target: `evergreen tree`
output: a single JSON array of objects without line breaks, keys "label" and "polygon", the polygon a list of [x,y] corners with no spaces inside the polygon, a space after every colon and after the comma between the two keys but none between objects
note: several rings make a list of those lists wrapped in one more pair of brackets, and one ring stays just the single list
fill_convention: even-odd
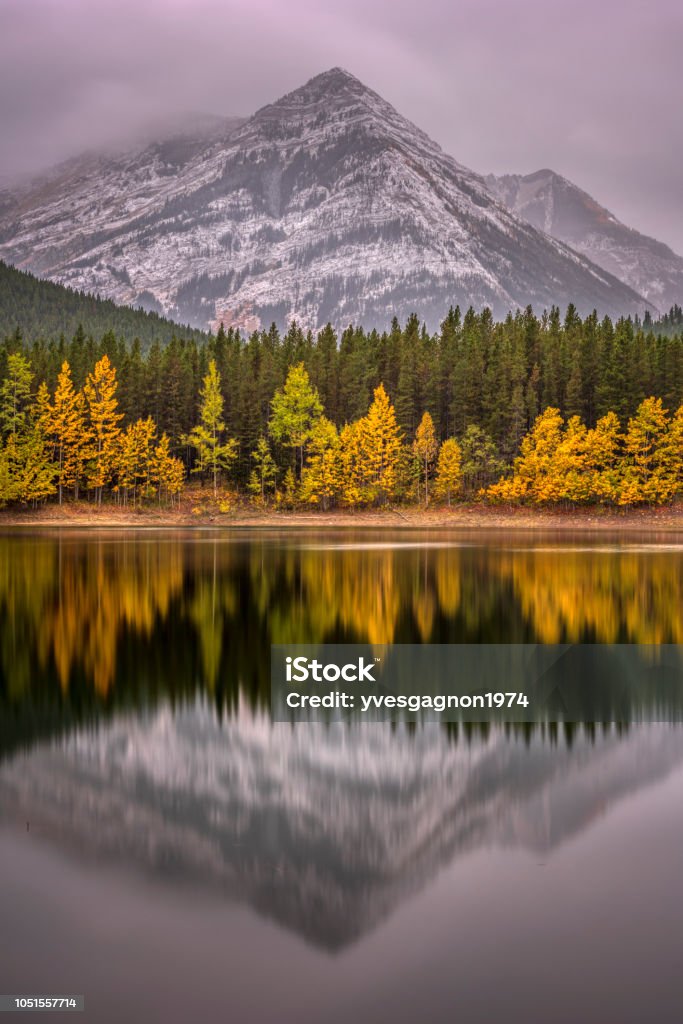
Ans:
[{"label": "evergreen tree", "polygon": [[29,361],[23,354],[17,352],[8,354],[6,375],[0,387],[0,430],[4,436],[15,439],[20,436],[26,427],[33,375]]},{"label": "evergreen tree", "polygon": [[476,425],[470,423],[460,441],[461,467],[462,479],[464,487],[468,493],[474,494],[484,487],[503,471],[504,465],[497,455],[497,451],[493,441],[487,433]]}]

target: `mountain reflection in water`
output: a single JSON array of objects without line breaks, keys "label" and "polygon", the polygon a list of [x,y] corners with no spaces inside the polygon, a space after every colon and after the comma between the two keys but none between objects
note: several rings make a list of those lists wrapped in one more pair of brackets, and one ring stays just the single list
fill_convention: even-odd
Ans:
[{"label": "mountain reflection in water", "polygon": [[456,858],[485,846],[519,847],[549,855],[568,838],[586,828],[624,796],[661,779],[683,762],[683,729],[667,725],[634,727],[623,735],[612,728],[591,736],[579,731],[571,743],[507,737],[497,729],[486,739],[455,742],[437,726],[408,731],[375,724],[322,726],[274,724],[244,708],[221,724],[213,708],[200,701],[173,712],[170,707],[119,719],[94,731],[77,731],[65,741],[41,745],[0,767],[0,812],[7,821],[29,816],[42,836],[101,861],[111,859],[175,880],[180,878],[214,888],[220,895],[245,901],[322,948],[337,949],[355,941]]}]

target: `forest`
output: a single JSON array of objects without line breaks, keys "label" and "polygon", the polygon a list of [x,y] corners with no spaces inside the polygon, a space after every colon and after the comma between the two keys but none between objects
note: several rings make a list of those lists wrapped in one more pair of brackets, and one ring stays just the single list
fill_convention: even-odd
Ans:
[{"label": "forest", "polygon": [[350,327],[339,337],[329,325],[315,335],[294,323],[284,335],[274,327],[245,336],[233,328],[201,339],[173,337],[168,344],[131,342],[109,330],[96,338],[79,326],[72,336],[28,341],[17,328],[0,344],[0,502],[21,504],[82,499],[140,505],[153,501],[173,503],[191,480],[224,508],[237,498],[284,507],[372,507],[389,503],[452,502],[483,497],[489,501],[547,503],[661,504],[675,499],[683,487],[683,336],[626,319],[581,318],[571,305],[563,317],[557,307],[539,317],[529,308],[496,323],[488,311],[450,309],[437,334],[429,334],[415,317],[382,333]]},{"label": "forest", "polygon": [[98,336],[109,331],[131,343],[137,337],[144,351],[156,340],[166,344],[176,333],[200,342],[207,337],[205,333],[187,326],[182,327],[153,311],[141,308],[145,302],[152,308],[155,304],[153,297],[140,295],[138,308],[123,305],[40,278],[11,266],[0,260],[0,336],[12,333],[20,324],[23,337],[27,340],[49,337],[72,336],[80,326],[87,332]]}]

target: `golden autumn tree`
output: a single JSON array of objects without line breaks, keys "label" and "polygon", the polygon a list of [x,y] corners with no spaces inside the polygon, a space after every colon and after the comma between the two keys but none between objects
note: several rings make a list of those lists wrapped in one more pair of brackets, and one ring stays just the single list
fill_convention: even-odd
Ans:
[{"label": "golden autumn tree", "polygon": [[624,461],[619,503],[625,505],[645,502],[658,504],[670,499],[674,492],[672,486],[673,454],[668,443],[669,419],[661,399],[650,397],[641,403],[634,417],[630,418],[624,438]]},{"label": "golden autumn tree", "polygon": [[549,407],[537,417],[531,429],[523,438],[520,448],[520,455],[515,459],[513,476],[504,477],[484,491],[487,497],[497,500],[512,501],[529,498],[537,502],[558,500],[558,481],[553,465],[563,434],[563,419],[558,408]]},{"label": "golden autumn tree", "polygon": [[57,468],[58,501],[62,505],[64,488],[73,488],[77,499],[79,483],[84,473],[84,469],[88,456],[89,437],[85,421],[84,396],[74,388],[69,362],[63,361],[58,377],[53,401],[48,404],[43,422],[46,435],[54,447],[54,457]]},{"label": "golden autumn tree", "polygon": [[340,443],[337,427],[322,414],[313,424],[308,443],[308,461],[302,473],[300,492],[300,500],[319,506],[326,511],[338,495],[341,485],[341,472]]},{"label": "golden autumn tree", "polygon": [[344,426],[339,435],[340,496],[341,503],[349,507],[354,507],[362,503],[363,495],[362,450],[360,420]]},{"label": "golden autumn tree", "polygon": [[434,495],[439,500],[445,500],[450,507],[452,498],[459,493],[462,485],[462,460],[460,446],[455,438],[448,438],[440,446],[436,469],[436,477],[434,487]]},{"label": "golden autumn tree", "polygon": [[156,425],[150,416],[145,419],[140,419],[129,425],[120,437],[116,461],[117,487],[123,490],[124,503],[127,504],[129,492],[132,492],[134,506],[139,492],[141,497],[149,494],[152,483],[154,450],[156,439]]},{"label": "golden autumn tree", "polygon": [[185,470],[182,460],[171,454],[169,438],[164,432],[154,450],[151,462],[152,472],[152,479],[157,487],[160,502],[162,494],[166,494],[172,505],[177,500],[184,482]]},{"label": "golden autumn tree", "polygon": [[548,494],[552,496],[543,500],[568,501],[577,503],[587,501],[591,495],[591,476],[587,464],[587,441],[588,429],[579,416],[573,416],[568,420],[554,455],[549,462],[548,469],[549,481],[546,486]]},{"label": "golden autumn tree", "polygon": [[86,469],[88,486],[95,490],[97,503],[101,504],[103,490],[111,480],[114,468],[120,431],[119,425],[124,415],[118,411],[116,371],[106,354],[95,365],[94,370],[88,375],[83,389],[87,410],[89,427],[92,438],[92,447]]},{"label": "golden autumn tree", "polygon": [[398,481],[398,472],[402,442],[394,408],[384,387],[381,383],[374,391],[374,398],[367,415],[357,422],[359,453],[359,464],[362,498],[369,503],[382,503],[394,497]]},{"label": "golden autumn tree", "polygon": [[217,369],[215,360],[211,359],[201,390],[200,422],[192,430],[187,441],[197,452],[198,462],[193,471],[202,474],[208,470],[212,478],[214,497],[217,497],[218,478],[221,471],[228,470],[237,456],[237,441],[233,438],[225,438],[226,425],[223,419],[224,400],[221,391],[221,377]]},{"label": "golden autumn tree", "polygon": [[615,412],[609,412],[598,420],[594,428],[588,431],[586,442],[586,462],[590,478],[590,492],[592,497],[600,501],[614,502],[618,501],[621,487],[621,425]]},{"label": "golden autumn tree", "polygon": [[17,452],[15,440],[11,436],[4,445],[0,445],[0,508],[19,499],[19,486],[16,475],[17,457]]},{"label": "golden autumn tree", "polygon": [[665,458],[668,469],[670,490],[673,497],[683,493],[683,403],[676,411],[670,422],[666,438],[664,442]]},{"label": "golden autumn tree", "polygon": [[424,473],[425,507],[429,501],[429,475],[438,451],[438,445],[433,421],[429,412],[425,411],[417,428],[413,445],[413,452],[420,462],[421,468]]},{"label": "golden autumn tree", "polygon": [[46,444],[42,431],[36,419],[28,428],[22,440],[20,458],[16,470],[19,500],[30,503],[35,507],[38,503],[55,494],[55,468],[49,448]]}]

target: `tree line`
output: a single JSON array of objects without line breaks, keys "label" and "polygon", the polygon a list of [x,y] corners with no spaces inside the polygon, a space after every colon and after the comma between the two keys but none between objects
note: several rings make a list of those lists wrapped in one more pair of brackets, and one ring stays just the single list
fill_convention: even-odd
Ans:
[{"label": "tree line", "polygon": [[656,335],[629,320],[579,318],[571,306],[562,320],[557,309],[538,319],[530,309],[495,324],[489,312],[451,310],[436,335],[430,335],[414,317],[382,334],[350,328],[339,339],[329,325],[316,336],[293,324],[284,336],[273,328],[244,337],[236,330],[220,331],[204,343],[174,339],[166,348],[153,344],[147,354],[107,333],[97,342],[79,329],[71,340],[25,343],[17,331],[0,346],[0,502],[87,496],[100,503],[106,493],[122,503],[176,499],[188,475],[208,483],[217,499],[220,485],[245,490],[258,502],[355,507],[402,501],[452,500],[481,494],[495,500],[638,502],[671,500],[680,490],[683,342],[681,336]]}]

